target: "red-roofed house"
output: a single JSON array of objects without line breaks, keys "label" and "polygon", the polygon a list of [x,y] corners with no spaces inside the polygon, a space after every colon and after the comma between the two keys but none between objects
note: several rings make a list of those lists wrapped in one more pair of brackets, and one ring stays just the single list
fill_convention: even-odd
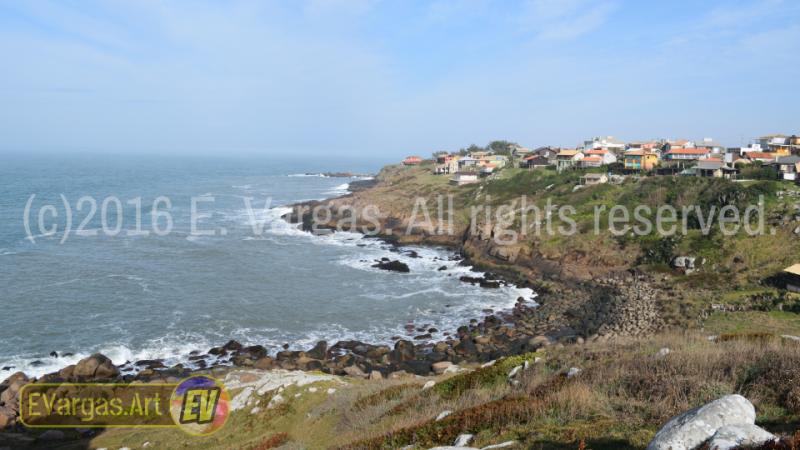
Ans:
[{"label": "red-roofed house", "polygon": [[525,157],[520,164],[520,168],[525,168],[532,169],[542,167],[546,167],[552,165],[551,160],[544,156],[538,155],[530,155],[532,156]]},{"label": "red-roofed house", "polygon": [[580,162],[580,166],[585,168],[596,167],[601,167],[603,164],[603,159],[598,156],[588,156],[583,158]]},{"label": "red-roofed house", "polygon": [[[615,154],[609,150],[603,149],[595,149],[593,150],[588,150],[583,152],[585,156],[582,166],[585,167],[598,167],[601,165],[606,165],[611,164],[617,162],[617,158]],[[597,164],[595,165],[589,165],[585,164],[587,159],[589,159],[591,164]],[[599,158],[599,164],[596,162]]]},{"label": "red-roofed house", "polygon": [[763,152],[749,152],[745,154],[745,158],[753,161],[768,162],[772,162],[776,160],[779,155],[775,153]]},{"label": "red-roofed house", "polygon": [[403,165],[418,165],[422,162],[422,158],[418,156],[409,156],[404,160],[402,161]]}]

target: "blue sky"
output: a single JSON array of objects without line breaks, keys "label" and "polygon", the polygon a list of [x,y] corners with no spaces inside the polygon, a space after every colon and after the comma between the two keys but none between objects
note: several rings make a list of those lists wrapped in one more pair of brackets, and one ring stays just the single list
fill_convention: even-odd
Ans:
[{"label": "blue sky", "polygon": [[712,138],[732,146],[764,133],[799,133],[800,2],[789,0],[697,1],[591,0],[437,0],[433,1],[345,0],[310,0],[219,2],[94,1],[0,1],[0,151],[65,151],[276,154],[387,155],[424,154],[502,138],[528,146],[549,145],[574,146],[587,136],[612,135],[628,140],[665,137]]}]

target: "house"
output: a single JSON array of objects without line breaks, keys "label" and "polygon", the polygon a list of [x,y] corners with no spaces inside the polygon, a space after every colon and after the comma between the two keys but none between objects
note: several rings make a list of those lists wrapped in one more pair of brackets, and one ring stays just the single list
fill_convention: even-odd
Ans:
[{"label": "house", "polygon": [[525,158],[531,154],[532,150],[521,146],[517,144],[511,144],[512,149],[511,152],[512,157],[519,159]]},{"label": "house", "polygon": [[471,156],[467,156],[459,159],[458,162],[458,169],[463,170],[466,168],[474,167],[479,165],[480,160],[475,158]]},{"label": "house", "polygon": [[587,156],[582,159],[579,164],[583,168],[597,168],[602,166],[603,162],[602,158],[597,156],[593,156],[589,157]]},{"label": "house", "polygon": [[469,156],[475,159],[482,159],[487,157],[491,155],[491,152],[485,151],[476,151],[471,153],[470,152]]},{"label": "house", "polygon": [[788,291],[800,293],[800,262],[785,269],[784,269],[783,273],[786,277],[787,282],[786,287]]},{"label": "house", "polygon": [[532,151],[532,155],[539,156],[543,157],[548,160],[551,165],[555,165],[556,163],[557,154],[559,153],[559,149],[552,148],[552,147],[547,146],[545,147],[540,147]]},{"label": "house", "polygon": [[643,150],[653,152],[659,152],[664,142],[654,141],[635,141],[627,144],[627,150]]},{"label": "house", "polygon": [[780,156],[788,156],[792,154],[793,150],[797,150],[799,147],[793,148],[792,141],[796,139],[796,135],[791,137],[780,134],[763,136],[757,139],[757,143],[764,149],[770,152],[778,154]]},{"label": "house", "polygon": [[768,152],[749,152],[745,154],[745,158],[751,161],[751,162],[755,161],[759,161],[763,163],[770,163],[776,160],[778,155],[774,153]]},{"label": "house", "polygon": [[624,151],[625,147],[624,143],[616,139],[612,136],[607,136],[603,137],[596,137],[584,141],[582,148],[584,151],[597,150],[607,150],[613,153],[620,154]]},{"label": "house", "polygon": [[712,139],[713,138],[703,138],[696,147],[708,148],[711,154],[720,154],[724,153],[726,148]]},{"label": "house", "polygon": [[738,169],[726,165],[723,161],[716,159],[708,159],[699,161],[695,167],[694,166],[696,176],[701,177],[720,178],[735,179],[739,171]]},{"label": "house", "polygon": [[794,135],[793,135],[788,138],[788,144],[790,148],[791,153],[794,155],[800,155],[800,136]]},{"label": "house", "polygon": [[584,175],[580,179],[580,183],[583,185],[588,186],[607,183],[608,181],[608,175],[601,173],[589,173]]},{"label": "house", "polygon": [[709,149],[705,148],[672,148],[664,154],[664,159],[670,161],[694,161],[707,158],[709,155]]},{"label": "house", "polygon": [[458,172],[450,179],[450,183],[459,186],[477,183],[479,182],[478,175],[476,172]]},{"label": "house", "polygon": [[649,171],[653,169],[658,165],[659,161],[658,155],[644,150],[633,150],[625,153],[624,158],[624,168],[628,170],[636,170]]},{"label": "house", "polygon": [[407,166],[414,165],[418,165],[422,162],[422,158],[418,156],[408,156],[402,163]]},{"label": "house", "polygon": [[461,156],[455,155],[446,154],[442,155],[437,155],[437,164],[434,170],[434,174],[447,174],[456,173],[458,170],[458,162]]},{"label": "house", "polygon": [[583,152],[585,156],[582,163],[585,163],[587,158],[594,158],[592,161],[596,164],[599,160],[599,164],[587,166],[586,164],[583,164],[583,167],[598,167],[604,165],[612,164],[617,162],[617,158],[615,154],[608,150],[604,149],[599,149],[595,150],[589,150]]},{"label": "house", "polygon": [[800,170],[800,156],[786,156],[777,158],[773,163],[770,163],[778,172],[782,179],[790,181],[797,181],[800,176],[798,173]]},{"label": "house", "polygon": [[560,171],[573,167],[584,158],[583,152],[576,150],[561,149],[556,156],[556,162],[557,170]]},{"label": "house", "polygon": [[732,164],[739,160],[743,158],[742,147],[730,147],[725,149],[725,151],[722,156],[724,161],[728,164]]},{"label": "house", "polygon": [[492,165],[498,168],[503,168],[507,164],[508,158],[504,155],[489,154],[484,157],[479,158],[479,166],[485,166]]},{"label": "house", "polygon": [[661,149],[663,153],[669,152],[671,150],[676,149],[695,148],[694,142],[684,139],[679,139],[677,140],[666,140],[662,145]]},{"label": "house", "polygon": [[535,155],[531,155],[524,158],[520,163],[520,168],[534,169],[537,168],[546,167],[552,165],[551,160],[543,156]]}]

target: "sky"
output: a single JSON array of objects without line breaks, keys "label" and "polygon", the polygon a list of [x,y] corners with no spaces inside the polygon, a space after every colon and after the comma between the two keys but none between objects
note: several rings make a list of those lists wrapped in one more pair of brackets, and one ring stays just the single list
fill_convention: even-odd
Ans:
[{"label": "sky", "polygon": [[389,157],[445,151],[502,138],[530,147],[545,145],[574,146],[589,137],[612,135],[627,141],[660,138],[711,138],[733,147],[757,136],[772,133],[800,133],[800,2],[793,0],[692,1],[600,0],[395,0],[177,1],[0,1],[0,152],[155,152],[185,154],[385,155]]}]

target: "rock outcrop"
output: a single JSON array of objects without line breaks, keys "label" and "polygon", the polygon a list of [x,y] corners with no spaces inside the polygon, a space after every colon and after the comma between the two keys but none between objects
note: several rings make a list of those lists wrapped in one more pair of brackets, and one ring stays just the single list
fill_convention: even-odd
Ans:
[{"label": "rock outcrop", "polygon": [[728,395],[704,405],[690,410],[671,419],[659,430],[648,446],[646,450],[694,450],[714,436],[721,429],[726,430],[723,436],[730,436],[732,428],[722,428],[734,426],[743,426],[747,427],[754,426],[756,416],[754,407],[747,399],[740,395]]}]

